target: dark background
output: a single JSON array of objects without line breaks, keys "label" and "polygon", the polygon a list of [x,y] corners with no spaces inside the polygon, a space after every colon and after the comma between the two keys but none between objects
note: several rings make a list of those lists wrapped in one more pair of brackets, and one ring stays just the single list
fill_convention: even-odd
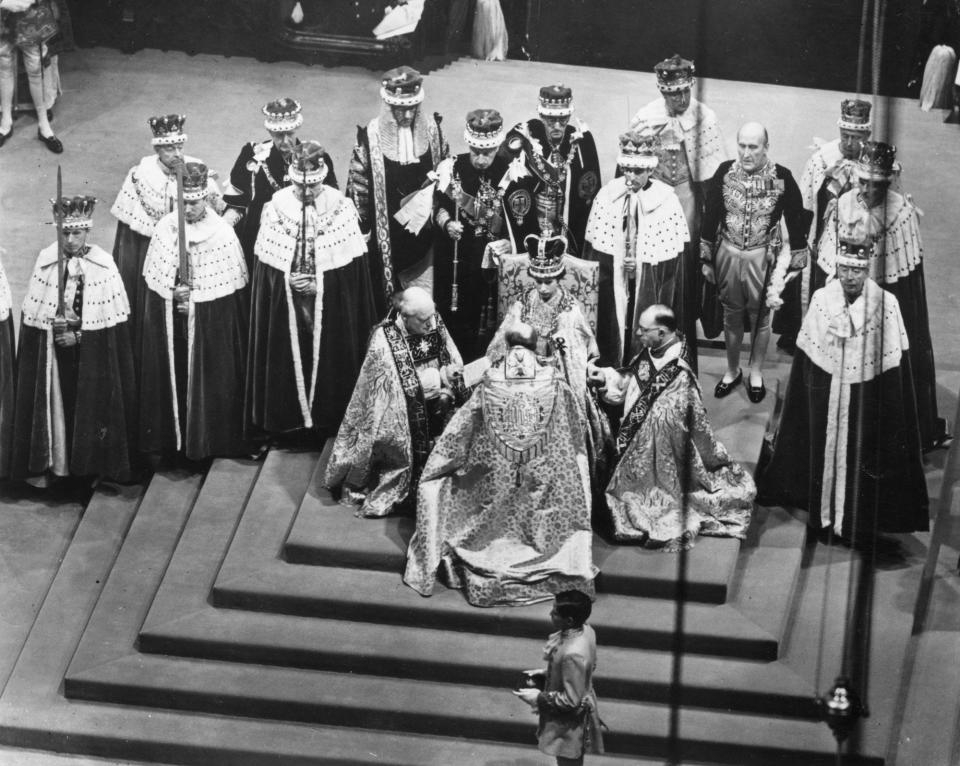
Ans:
[{"label": "dark background", "polygon": [[[870,91],[871,30],[875,0],[501,0],[513,37],[511,54],[522,55],[514,41],[526,38],[526,52],[540,61],[651,71],[655,62],[675,52],[696,60],[699,76],[848,91]],[[251,56],[264,60],[297,59],[312,63],[348,63],[285,49],[276,35],[297,0],[79,0],[69,0],[79,46],[104,45],[128,50],[149,47],[199,53]],[[907,83],[918,78],[930,48],[939,41],[957,45],[957,0],[884,0],[885,11],[880,92],[889,95],[915,95]],[[301,0],[308,21],[321,22],[332,34],[369,35],[370,19],[379,15],[387,1],[355,3],[351,0]],[[446,19],[455,0],[428,0],[419,40],[410,50],[418,53],[443,52]],[[868,20],[862,82],[858,89],[858,53],[864,4]]]}]

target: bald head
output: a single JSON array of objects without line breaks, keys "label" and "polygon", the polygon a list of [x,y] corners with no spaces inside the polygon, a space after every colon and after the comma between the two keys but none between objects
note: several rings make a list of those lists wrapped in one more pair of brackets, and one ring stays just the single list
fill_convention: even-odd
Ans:
[{"label": "bald head", "polygon": [[739,161],[743,169],[748,173],[753,173],[762,168],[766,163],[769,144],[769,137],[766,129],[762,124],[755,122],[748,122],[741,127],[737,135],[737,148]]},{"label": "bald head", "polygon": [[430,294],[421,287],[408,287],[400,296],[397,304],[400,314],[409,333],[418,334],[425,332],[430,329],[431,321],[435,313],[435,304]]},{"label": "bald head", "polygon": [[677,324],[675,314],[671,308],[662,304],[653,304],[645,309],[638,318],[636,334],[642,346],[648,348],[655,349],[672,342],[676,339]]}]

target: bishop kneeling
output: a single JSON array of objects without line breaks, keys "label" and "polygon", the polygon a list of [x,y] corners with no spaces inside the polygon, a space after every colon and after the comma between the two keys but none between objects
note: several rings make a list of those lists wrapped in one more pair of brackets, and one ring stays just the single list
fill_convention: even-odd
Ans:
[{"label": "bishop kneeling", "polygon": [[455,407],[464,401],[463,366],[461,356],[438,314],[430,294],[420,287],[409,287],[399,295],[397,315],[390,315],[374,329],[357,383],[335,441],[325,475],[324,485],[341,491],[341,501],[359,506],[357,515],[372,517],[385,516],[415,497],[419,478],[435,440],[443,430]]},{"label": "bishop kneeling", "polygon": [[697,534],[743,538],[749,525],[756,491],[753,479],[740,465],[732,461],[725,447],[715,437],[703,405],[701,391],[690,364],[686,340],[677,331],[677,321],[672,309],[656,303],[640,313],[636,333],[642,349],[626,369],[591,368],[590,383],[600,387],[602,398],[612,404],[624,404],[624,414],[617,437],[618,460],[606,490],[606,499],[611,512],[614,536],[619,540],[641,542],[646,546],[673,552],[692,545]]}]

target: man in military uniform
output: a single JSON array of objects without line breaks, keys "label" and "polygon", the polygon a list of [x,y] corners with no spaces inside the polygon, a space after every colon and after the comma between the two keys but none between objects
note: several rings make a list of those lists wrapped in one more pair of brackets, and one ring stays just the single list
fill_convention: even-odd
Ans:
[{"label": "man in military uniform", "polygon": [[[231,171],[229,183],[225,189],[224,198],[227,208],[223,216],[236,230],[242,246],[248,268],[252,270],[255,243],[260,225],[260,215],[264,205],[270,200],[275,192],[290,185],[287,172],[293,150],[299,143],[296,133],[303,123],[301,103],[289,97],[269,102],[263,107],[264,125],[270,136],[269,140],[245,144]],[[331,159],[325,154],[323,158],[327,171],[323,183],[337,189],[337,182]]]},{"label": "man in military uniform", "polygon": [[536,216],[530,204],[532,180],[519,157],[509,163],[498,151],[504,138],[503,121],[498,111],[478,108],[467,115],[464,136],[469,151],[443,161],[438,169],[435,220],[439,233],[434,262],[434,294],[437,306],[464,360],[470,362],[484,353],[491,327],[496,323],[497,277],[495,268],[484,268],[484,254],[491,242],[506,242],[514,252],[526,235],[537,232]]},{"label": "man in military uniform", "polygon": [[846,99],[841,102],[841,115],[838,121],[839,137],[829,142],[820,142],[805,166],[799,182],[804,208],[812,213],[812,221],[808,235],[812,260],[803,271],[802,277],[795,279],[784,290],[784,305],[773,318],[773,331],[780,334],[778,347],[792,353],[800,327],[804,308],[808,297],[825,283],[825,273],[816,267],[817,250],[816,245],[823,231],[827,212],[840,196],[856,185],[856,165],[862,143],[869,138],[871,131],[871,103],[862,100]]},{"label": "man in military uniform", "polygon": [[539,94],[538,117],[518,124],[511,131],[505,143],[510,152],[521,152],[528,170],[536,179],[533,199],[541,236],[561,235],[566,236],[568,252],[577,257],[581,255],[586,227],[592,203],[601,186],[599,162],[593,135],[581,122],[572,126],[572,89],[563,85],[542,86]]},{"label": "man in military uniform", "polygon": [[657,148],[658,163],[652,177],[672,187],[680,201],[689,230],[688,244],[684,252],[683,277],[678,283],[678,298],[671,305],[682,306],[681,325],[691,342],[695,339],[695,321],[700,312],[700,270],[698,260],[698,245],[706,188],[720,164],[726,159],[727,154],[717,117],[714,111],[691,95],[695,81],[695,63],[676,54],[654,66],[660,97],[640,109],[631,121],[630,129],[652,129],[659,137]]},{"label": "man in military uniform", "polygon": [[[723,307],[724,335],[728,368],[714,389],[717,398],[725,397],[743,380],[751,402],[759,403],[765,395],[762,371],[770,335],[770,309],[777,307],[785,282],[797,276],[807,262],[806,233],[808,227],[799,188],[790,171],[768,159],[769,140],[766,128],[758,123],[746,123],[737,135],[738,160],[721,163],[709,187],[701,235],[702,272],[705,279],[718,285],[720,301]],[[744,312],[749,316],[751,339],[749,378],[744,382],[740,365],[740,346],[745,329]],[[781,217],[785,222],[791,249],[783,248],[780,225]]]},{"label": "man in military uniform", "polygon": [[[185,156],[183,150],[187,137],[183,130],[186,117],[177,113],[149,118],[148,123],[153,134],[152,143],[155,153],[142,158],[138,164],[130,169],[110,211],[118,221],[113,253],[131,305],[131,338],[137,338],[142,302],[142,273],[147,250],[157,222],[165,215],[174,210],[177,198],[176,167],[187,162],[200,163],[198,159]],[[223,211],[223,201],[213,176],[208,178],[207,198],[217,213]]]},{"label": "man in military uniform", "polygon": [[421,108],[424,97],[423,78],[415,69],[403,66],[386,72],[381,81],[381,110],[379,116],[357,130],[357,142],[352,155],[346,192],[356,205],[360,216],[361,228],[368,240],[368,261],[378,316],[385,316],[394,292],[415,284],[432,292],[432,249],[434,234],[431,222],[434,186],[427,177],[450,152],[440,130],[441,115],[426,116]]}]

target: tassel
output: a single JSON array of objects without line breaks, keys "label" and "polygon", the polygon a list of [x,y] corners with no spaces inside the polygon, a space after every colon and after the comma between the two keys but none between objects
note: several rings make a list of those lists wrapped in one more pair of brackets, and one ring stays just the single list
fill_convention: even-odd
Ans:
[{"label": "tassel", "polygon": [[297,2],[293,8],[291,13],[290,18],[293,24],[298,25],[303,21],[304,17],[304,13],[300,2]]}]

